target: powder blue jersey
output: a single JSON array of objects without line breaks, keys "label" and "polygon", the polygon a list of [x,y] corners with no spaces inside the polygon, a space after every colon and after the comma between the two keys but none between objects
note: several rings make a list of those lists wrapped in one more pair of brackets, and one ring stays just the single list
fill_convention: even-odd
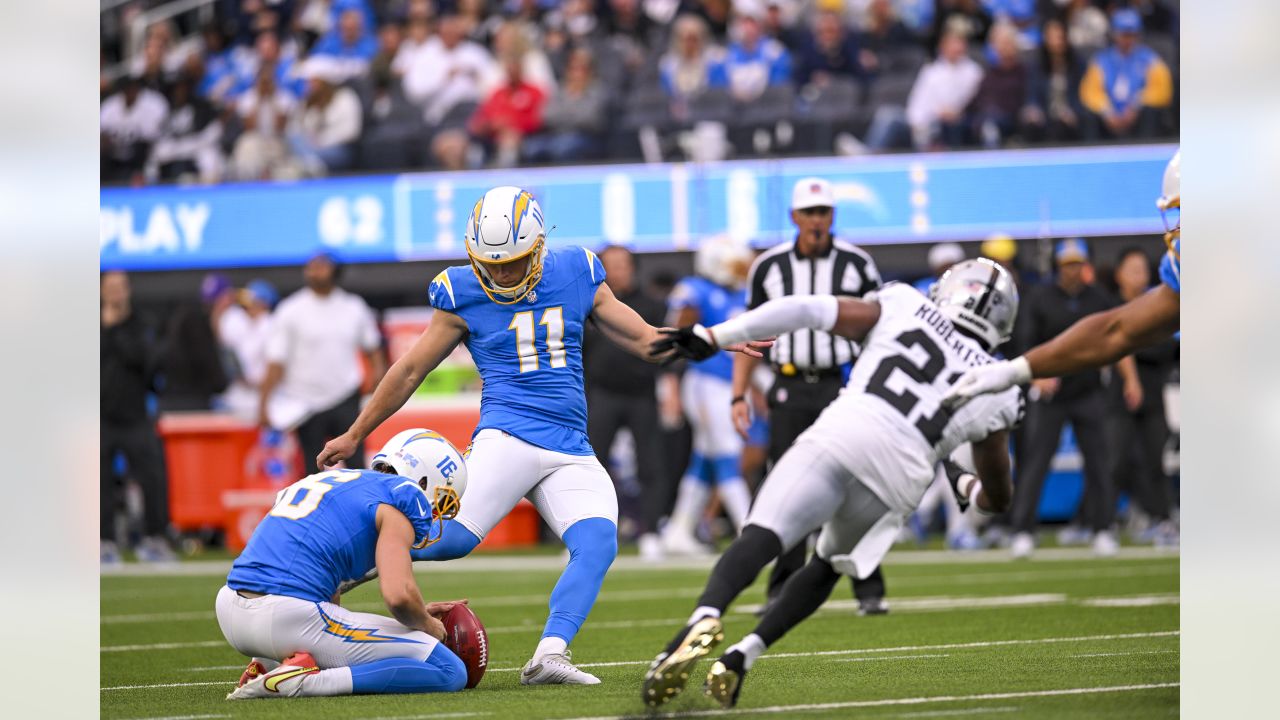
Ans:
[{"label": "powder blue jersey", "polygon": [[244,551],[235,561],[227,580],[229,588],[293,597],[316,602],[329,601],[342,581],[361,578],[374,566],[377,535],[375,517],[379,505],[388,504],[403,513],[413,525],[416,545],[427,535],[431,525],[431,504],[425,493],[409,478],[364,470],[334,470],[311,475],[281,490],[271,511],[256,528]]},{"label": "powder blue jersey", "polygon": [[[698,314],[697,322],[707,327],[723,322],[744,311],[746,307],[746,290],[730,290],[700,276],[691,276],[683,279],[673,289],[668,299],[670,310],[676,311],[692,307]],[[732,380],[732,360],[728,352],[721,351],[709,359],[689,365],[689,371],[703,373],[727,380]]]},{"label": "powder blue jersey", "polygon": [[480,420],[475,432],[488,428],[499,429],[535,446],[572,455],[594,455],[586,431],[587,415],[583,381],[582,350],[583,327],[593,308],[596,291],[605,278],[604,268],[594,253],[581,247],[565,247],[549,251],[544,260],[541,280],[527,297],[514,305],[502,305],[489,299],[470,265],[451,267],[436,276],[429,287],[430,305],[462,317],[469,331],[465,341],[483,381]]},{"label": "powder blue jersey", "polygon": [[1180,294],[1180,235],[1174,242],[1171,250],[1167,250],[1161,262],[1159,269],[1159,275],[1162,282],[1167,285],[1175,292]]}]

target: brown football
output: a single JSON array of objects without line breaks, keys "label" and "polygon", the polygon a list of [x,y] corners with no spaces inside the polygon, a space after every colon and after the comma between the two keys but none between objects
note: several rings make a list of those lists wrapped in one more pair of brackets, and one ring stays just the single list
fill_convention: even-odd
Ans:
[{"label": "brown football", "polygon": [[465,605],[457,604],[441,619],[445,629],[444,644],[460,658],[466,666],[468,674],[467,688],[474,688],[479,684],[487,668],[489,653],[487,634],[483,625],[476,615]]}]

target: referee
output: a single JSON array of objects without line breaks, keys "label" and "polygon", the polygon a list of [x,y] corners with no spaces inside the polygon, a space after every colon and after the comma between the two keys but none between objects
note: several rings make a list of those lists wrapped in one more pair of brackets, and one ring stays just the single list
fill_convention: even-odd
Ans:
[{"label": "referee", "polygon": [[[747,309],[754,309],[769,300],[792,295],[830,295],[862,297],[880,287],[879,274],[870,256],[860,248],[832,237],[835,199],[830,182],[815,177],[800,179],[793,188],[791,218],[797,229],[796,239],[770,249],[758,257],[750,270]],[[844,385],[846,368],[855,360],[858,350],[852,342],[821,331],[804,329],[777,337],[767,356],[776,377],[767,397],[770,412],[768,458],[771,465],[777,462],[800,434],[815,422],[822,410],[835,399]],[[734,353],[732,414],[736,430],[745,437],[751,422],[746,392],[758,359]],[[853,580],[860,614],[884,614],[887,610],[883,577],[878,567],[866,580]],[[801,543],[777,559],[767,587],[770,600],[778,594],[787,578],[805,564],[805,543]]]}]

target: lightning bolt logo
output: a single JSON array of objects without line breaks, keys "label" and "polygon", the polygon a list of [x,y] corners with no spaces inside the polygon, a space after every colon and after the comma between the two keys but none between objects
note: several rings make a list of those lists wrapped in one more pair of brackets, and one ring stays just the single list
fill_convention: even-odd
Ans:
[{"label": "lightning bolt logo", "polygon": [[317,608],[325,625],[322,632],[341,638],[344,642],[357,643],[405,643],[422,644],[418,641],[403,637],[381,635],[378,628],[362,628],[346,624],[330,616],[317,604]]}]

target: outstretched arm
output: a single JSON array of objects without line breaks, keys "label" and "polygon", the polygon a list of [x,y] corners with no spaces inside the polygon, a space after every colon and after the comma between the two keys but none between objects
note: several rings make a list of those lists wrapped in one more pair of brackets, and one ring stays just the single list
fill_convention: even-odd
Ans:
[{"label": "outstretched arm", "polygon": [[1166,285],[1160,285],[1134,300],[1113,309],[1084,317],[1058,336],[1013,360],[994,363],[971,369],[955,383],[944,398],[945,405],[956,406],[980,394],[1000,392],[1011,387],[1028,383],[1033,378],[1055,377],[1101,367],[1117,361],[1136,350],[1168,338],[1178,329],[1180,322],[1180,296]]},{"label": "outstretched arm", "polygon": [[830,296],[789,296],[769,301],[757,308],[709,328],[699,325],[661,331],[663,336],[651,349],[652,354],[674,350],[682,356],[695,360],[706,359],[720,349],[727,349],[758,338],[770,338],[782,333],[807,328],[832,332],[852,340],[861,341],[879,319],[880,307],[878,303],[851,298]]},{"label": "outstretched arm", "polygon": [[[658,354],[651,353],[651,347],[662,338],[659,328],[651,326],[631,308],[616,298],[607,285],[601,284],[597,290],[593,306],[593,316],[602,332],[613,342],[634,355],[655,362],[666,361],[673,356],[668,350]],[[768,347],[769,343],[743,343],[725,347],[721,349],[746,353],[754,357],[761,356],[756,347]]]},{"label": "outstretched arm", "polygon": [[426,377],[462,341],[467,331],[466,323],[458,315],[438,309],[434,314],[428,327],[409,352],[394,363],[378,384],[371,399],[346,433],[330,441],[317,457],[317,465],[322,468],[333,465],[353,454],[357,444],[402,406]]}]

